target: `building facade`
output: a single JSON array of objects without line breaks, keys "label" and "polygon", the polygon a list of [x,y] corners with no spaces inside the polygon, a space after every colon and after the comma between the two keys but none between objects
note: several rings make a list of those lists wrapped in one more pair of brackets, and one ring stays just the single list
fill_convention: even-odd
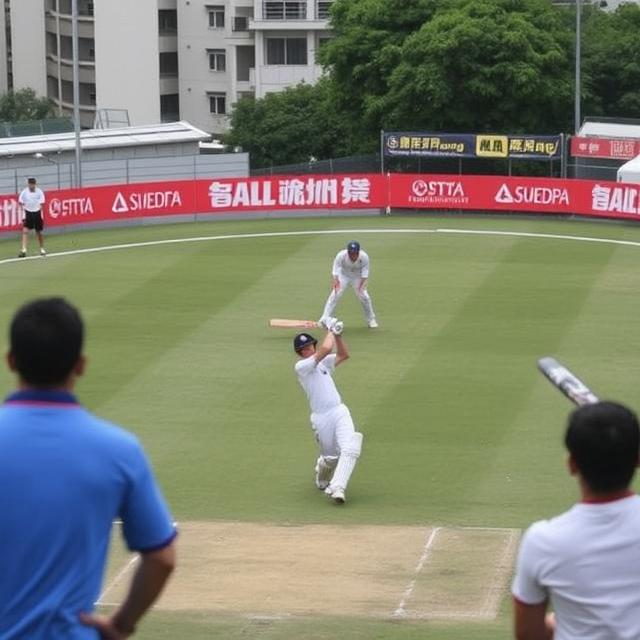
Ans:
[{"label": "building facade", "polygon": [[[79,102],[82,127],[93,127],[97,115],[106,110],[127,109],[131,125],[144,125],[183,119],[212,134],[222,133],[227,129],[233,104],[244,96],[260,97],[302,82],[315,83],[322,71],[316,63],[316,52],[329,35],[328,18],[331,0],[129,0],[78,0]],[[54,101],[60,116],[71,115],[73,110],[72,0],[6,0],[0,39],[0,90],[30,88]]]}]

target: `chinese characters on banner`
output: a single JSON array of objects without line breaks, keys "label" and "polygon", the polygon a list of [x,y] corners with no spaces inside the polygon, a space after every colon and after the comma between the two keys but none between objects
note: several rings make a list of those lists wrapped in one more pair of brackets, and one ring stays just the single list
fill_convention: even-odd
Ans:
[{"label": "chinese characters on banner", "polygon": [[451,134],[447,133],[406,132],[383,132],[383,155],[391,157],[404,156],[431,157],[490,158],[505,158],[541,160],[559,159],[561,154],[560,136],[530,135]]},{"label": "chinese characters on banner", "polygon": [[575,157],[615,159],[628,160],[640,155],[640,141],[636,139],[580,137],[571,137],[570,150],[571,155]]},{"label": "chinese characters on banner", "polygon": [[[264,178],[235,178],[103,186],[74,190],[50,191],[43,211],[47,227],[164,216],[227,213],[254,211],[329,209],[333,210],[394,208],[399,209],[501,211],[580,215],[640,220],[640,185],[600,181],[469,175],[397,174],[350,174],[346,175],[280,176]],[[22,227],[21,214],[15,194],[0,196],[0,232],[17,231]]]}]

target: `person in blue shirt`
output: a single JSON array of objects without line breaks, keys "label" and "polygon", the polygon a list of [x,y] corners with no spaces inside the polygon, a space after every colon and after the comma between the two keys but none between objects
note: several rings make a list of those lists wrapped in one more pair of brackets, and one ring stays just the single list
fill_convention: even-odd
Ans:
[{"label": "person in blue shirt", "polygon": [[[76,379],[84,373],[86,361],[83,353],[84,327],[79,311],[62,298],[37,299],[22,306],[11,320],[7,363],[18,379],[17,389],[0,407],[0,639],[69,640],[125,639],[134,634],[136,625],[161,592],[175,566],[176,529],[141,445],[134,436],[117,426],[95,416],[80,405],[73,394]],[[121,518],[123,536],[129,548],[141,554],[125,600],[109,617],[94,613],[103,578],[112,525],[114,519]]]}]

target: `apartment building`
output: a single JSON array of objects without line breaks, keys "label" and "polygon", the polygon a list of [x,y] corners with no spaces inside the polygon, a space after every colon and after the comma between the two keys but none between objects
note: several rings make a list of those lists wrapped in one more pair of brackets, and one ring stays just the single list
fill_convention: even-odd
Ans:
[{"label": "apartment building", "polygon": [[[127,109],[132,126],[184,119],[207,132],[222,133],[227,129],[232,105],[244,95],[259,97],[302,82],[315,83],[322,70],[315,62],[316,51],[329,36],[328,17],[331,0],[119,0],[77,0],[78,18],[80,116],[82,127],[92,127],[97,113],[107,109]],[[72,0],[4,0],[5,9],[0,26],[0,91],[30,87],[53,100],[60,115],[72,114],[73,108]]]}]

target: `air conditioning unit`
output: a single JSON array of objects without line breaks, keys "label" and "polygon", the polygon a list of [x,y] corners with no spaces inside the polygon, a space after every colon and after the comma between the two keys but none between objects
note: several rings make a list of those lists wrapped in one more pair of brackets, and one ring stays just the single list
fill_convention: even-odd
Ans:
[{"label": "air conditioning unit", "polygon": [[246,16],[234,16],[232,30],[235,31],[248,31],[249,25],[249,18]]}]

